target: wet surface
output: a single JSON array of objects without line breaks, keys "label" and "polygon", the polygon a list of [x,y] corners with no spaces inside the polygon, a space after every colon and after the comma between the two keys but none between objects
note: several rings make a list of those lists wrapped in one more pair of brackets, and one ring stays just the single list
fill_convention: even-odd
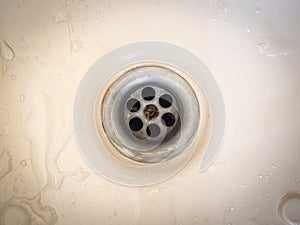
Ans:
[{"label": "wet surface", "polygon": [[[229,0],[193,1],[137,1],[133,3],[107,1],[85,1],[77,0],[55,1],[20,0],[0,2],[0,181],[0,225],[32,224],[36,225],[99,224],[159,224],[229,224],[299,224],[299,199],[300,185],[299,162],[300,92],[299,61],[300,57],[299,2],[291,0],[285,1],[241,1]],[[153,39],[177,44],[192,51],[204,61],[213,73],[223,93],[227,115],[227,132],[221,153],[214,164],[205,173],[199,173],[199,158],[195,157],[179,174],[162,184],[143,188],[129,188],[110,183],[100,177],[88,167],[77,149],[72,130],[72,117],[73,101],[77,87],[83,75],[92,63],[106,52],[121,45],[133,42]],[[166,98],[160,103],[167,106],[170,99]]]},{"label": "wet surface", "polygon": [[14,59],[14,56],[15,54],[12,48],[5,40],[1,40],[0,45],[0,52],[2,59],[6,61],[10,61]]},{"label": "wet surface", "polygon": [[52,225],[56,224],[58,218],[55,211],[52,207],[48,206],[43,206],[41,202],[41,198],[38,194],[36,197],[30,198],[20,197],[11,199],[4,204],[0,206],[0,220],[1,224],[8,225],[22,224],[23,225],[39,224],[42,225]]}]

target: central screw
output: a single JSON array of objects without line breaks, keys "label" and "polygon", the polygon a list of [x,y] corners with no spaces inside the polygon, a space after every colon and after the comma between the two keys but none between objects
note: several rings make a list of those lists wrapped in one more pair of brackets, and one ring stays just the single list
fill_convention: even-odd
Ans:
[{"label": "central screw", "polygon": [[152,104],[150,105],[145,106],[144,111],[144,113],[147,119],[150,120],[158,116],[159,114],[159,112],[156,106]]}]

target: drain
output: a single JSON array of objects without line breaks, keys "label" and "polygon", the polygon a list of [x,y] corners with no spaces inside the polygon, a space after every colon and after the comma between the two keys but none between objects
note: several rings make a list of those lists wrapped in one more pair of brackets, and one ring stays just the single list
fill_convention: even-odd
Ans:
[{"label": "drain", "polygon": [[143,99],[148,101],[154,99],[155,97],[155,90],[151,87],[145,87],[142,91],[142,95]]},{"label": "drain", "polygon": [[156,137],[160,135],[160,131],[161,131],[160,127],[156,124],[151,124],[147,127],[146,131],[148,136],[151,137]]},{"label": "drain", "polygon": [[140,102],[136,99],[132,98],[128,100],[127,105],[127,109],[131,112],[137,112],[140,108]]},{"label": "drain", "polygon": [[141,186],[154,184],[167,179],[175,174],[193,157],[192,163],[199,163],[202,158],[200,169],[203,170],[209,166],[217,154],[220,143],[223,137],[225,120],[224,105],[221,93],[212,75],[203,63],[194,55],[188,51],[172,44],[157,42],[140,42],[117,48],[99,59],[87,72],[80,83],[75,99],[73,117],[74,131],[79,148],[87,163],[100,175],[111,181],[121,184],[133,186]]},{"label": "drain", "polygon": [[176,121],[176,120],[175,116],[171,113],[165,113],[162,117],[162,122],[165,126],[170,127],[174,125]]},{"label": "drain", "polygon": [[[128,123],[128,125],[134,136],[140,139],[147,140],[161,139],[167,138],[170,134],[175,132],[180,127],[176,125],[180,122],[180,118],[177,107],[178,104],[175,98],[165,89],[157,85],[153,85],[144,87],[141,84],[141,87],[128,93],[130,97],[127,101],[125,112],[123,116],[124,121],[128,120],[125,118],[131,118]],[[121,104],[118,109],[122,110]],[[174,129],[170,129],[173,125]],[[142,129],[145,124],[145,129]],[[140,108],[142,112],[139,113]],[[120,126],[119,129],[123,129]],[[136,80],[135,82],[140,82]]]},{"label": "drain", "polygon": [[159,102],[161,106],[161,107],[165,108],[169,108],[172,104],[173,103],[173,99],[170,95],[166,94],[162,95],[159,99]]},{"label": "drain", "polygon": [[141,119],[137,117],[132,118],[129,122],[129,126],[132,131],[136,132],[142,129],[143,125],[143,123]]},{"label": "drain", "polygon": [[146,64],[129,68],[118,75],[118,79],[111,84],[104,95],[101,106],[104,106],[99,110],[102,117],[102,125],[110,142],[114,145],[115,149],[128,158],[137,162],[150,163],[154,163],[166,161],[171,159],[178,155],[187,148],[191,141],[195,138],[199,128],[200,117],[199,116],[200,110],[196,95],[190,85],[176,72],[170,66],[159,64]]}]

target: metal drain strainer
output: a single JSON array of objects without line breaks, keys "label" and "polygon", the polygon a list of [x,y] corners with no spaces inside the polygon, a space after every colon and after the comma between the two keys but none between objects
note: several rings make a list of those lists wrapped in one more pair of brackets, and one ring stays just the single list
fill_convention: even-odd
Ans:
[{"label": "metal drain strainer", "polygon": [[87,72],[81,81],[76,95],[74,107],[74,131],[80,151],[87,162],[97,173],[109,180],[123,185],[138,186],[149,185],[163,181],[176,174],[192,157],[196,163],[196,173],[199,169],[199,164],[201,159],[200,171],[206,169],[212,162],[217,154],[223,137],[225,125],[225,115],[223,99],[219,89],[212,75],[201,61],[194,55],[184,49],[174,45],[158,42],[141,42],[128,45],[115,49],[98,60]]},{"label": "metal drain strainer", "polygon": [[169,66],[156,63],[144,63],[131,68],[130,67],[121,74],[118,79],[107,88],[107,92],[103,94],[99,110],[101,116],[100,120],[103,124],[105,134],[118,151],[134,161],[146,163],[157,163],[171,159],[184,151],[197,136],[200,122],[200,110],[196,95],[191,87],[180,75],[168,68]]}]

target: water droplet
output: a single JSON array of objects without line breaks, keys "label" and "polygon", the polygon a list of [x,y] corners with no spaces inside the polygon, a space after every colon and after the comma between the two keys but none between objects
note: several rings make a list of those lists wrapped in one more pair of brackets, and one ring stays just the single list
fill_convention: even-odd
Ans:
[{"label": "water droplet", "polygon": [[258,43],[258,48],[259,46],[260,50],[268,48],[271,44],[271,40],[267,39],[264,39]]},{"label": "water droplet", "polygon": [[104,18],[104,17],[101,11],[99,10],[97,10],[96,13],[96,17],[97,19],[102,21]]},{"label": "water droplet", "polygon": [[265,179],[269,179],[269,175],[264,176],[267,178]]},{"label": "water droplet", "polygon": [[83,45],[83,42],[81,41],[76,40],[72,40],[71,43],[71,51],[75,53],[80,51]]},{"label": "water droplet", "polygon": [[184,0],[178,0],[178,5],[181,6],[184,4]]},{"label": "water droplet", "polygon": [[215,188],[215,185],[213,184],[210,186],[213,188]]},{"label": "water droplet", "polygon": [[260,174],[258,175],[259,179],[262,179],[264,177],[262,176],[264,175]]},{"label": "water droplet", "polygon": [[23,95],[19,95],[19,102],[23,102],[25,100],[25,96]]},{"label": "water droplet", "polygon": [[255,9],[254,7],[254,12],[255,14],[259,14],[260,12],[260,8],[256,7]]},{"label": "water droplet", "polygon": [[13,192],[18,193],[18,190],[15,186],[13,189]]},{"label": "water droplet", "polygon": [[242,183],[241,188],[247,188],[248,187],[247,184],[243,184]]},{"label": "water droplet", "polygon": [[53,23],[57,24],[62,23],[68,23],[68,18],[67,14],[57,13],[53,15],[52,18]]},{"label": "water droplet", "polygon": [[241,206],[244,207],[245,207],[245,203],[242,203]]},{"label": "water droplet", "polygon": [[287,56],[292,53],[292,50],[285,50],[286,46],[276,46],[276,43],[272,48],[272,41],[269,39],[264,39],[257,44],[260,53],[266,56],[266,57],[273,58],[285,56]]},{"label": "water droplet", "polygon": [[81,167],[78,167],[75,172],[71,172],[71,175],[76,178],[77,181],[79,182],[83,182],[89,175],[89,173],[84,171],[83,170]]},{"label": "water droplet", "polygon": [[116,209],[113,211],[113,215],[116,216],[118,215],[118,213]]},{"label": "water droplet", "polygon": [[298,193],[290,192],[286,194],[279,200],[279,203],[277,209],[277,215],[279,219],[287,225],[296,225],[300,224],[300,194]]},{"label": "water droplet", "polygon": [[21,159],[20,164],[22,167],[26,167],[27,163],[26,160],[22,160]]},{"label": "water droplet", "polygon": [[257,195],[257,198],[260,199],[261,199],[261,195]]},{"label": "water droplet", "polygon": [[233,211],[235,210],[234,206],[229,206],[229,208],[232,212]]},{"label": "water droplet", "polygon": [[217,21],[217,17],[215,16],[208,21],[211,22],[211,23]]},{"label": "water droplet", "polygon": [[1,40],[0,45],[0,49],[1,57],[6,61],[10,61],[14,59],[14,56],[15,54],[11,46],[9,46],[7,42],[5,40]]},{"label": "water droplet", "polygon": [[195,222],[198,222],[199,220],[198,216],[197,218],[196,216],[194,219]]},{"label": "water droplet", "polygon": [[8,71],[8,66],[6,65],[2,65],[2,69],[1,67],[2,73],[3,78],[5,76],[7,71]]},{"label": "water droplet", "polygon": [[275,170],[277,170],[277,166],[275,165],[270,166]]},{"label": "water droplet", "polygon": [[16,75],[11,75],[11,79],[14,80],[16,80]]}]

